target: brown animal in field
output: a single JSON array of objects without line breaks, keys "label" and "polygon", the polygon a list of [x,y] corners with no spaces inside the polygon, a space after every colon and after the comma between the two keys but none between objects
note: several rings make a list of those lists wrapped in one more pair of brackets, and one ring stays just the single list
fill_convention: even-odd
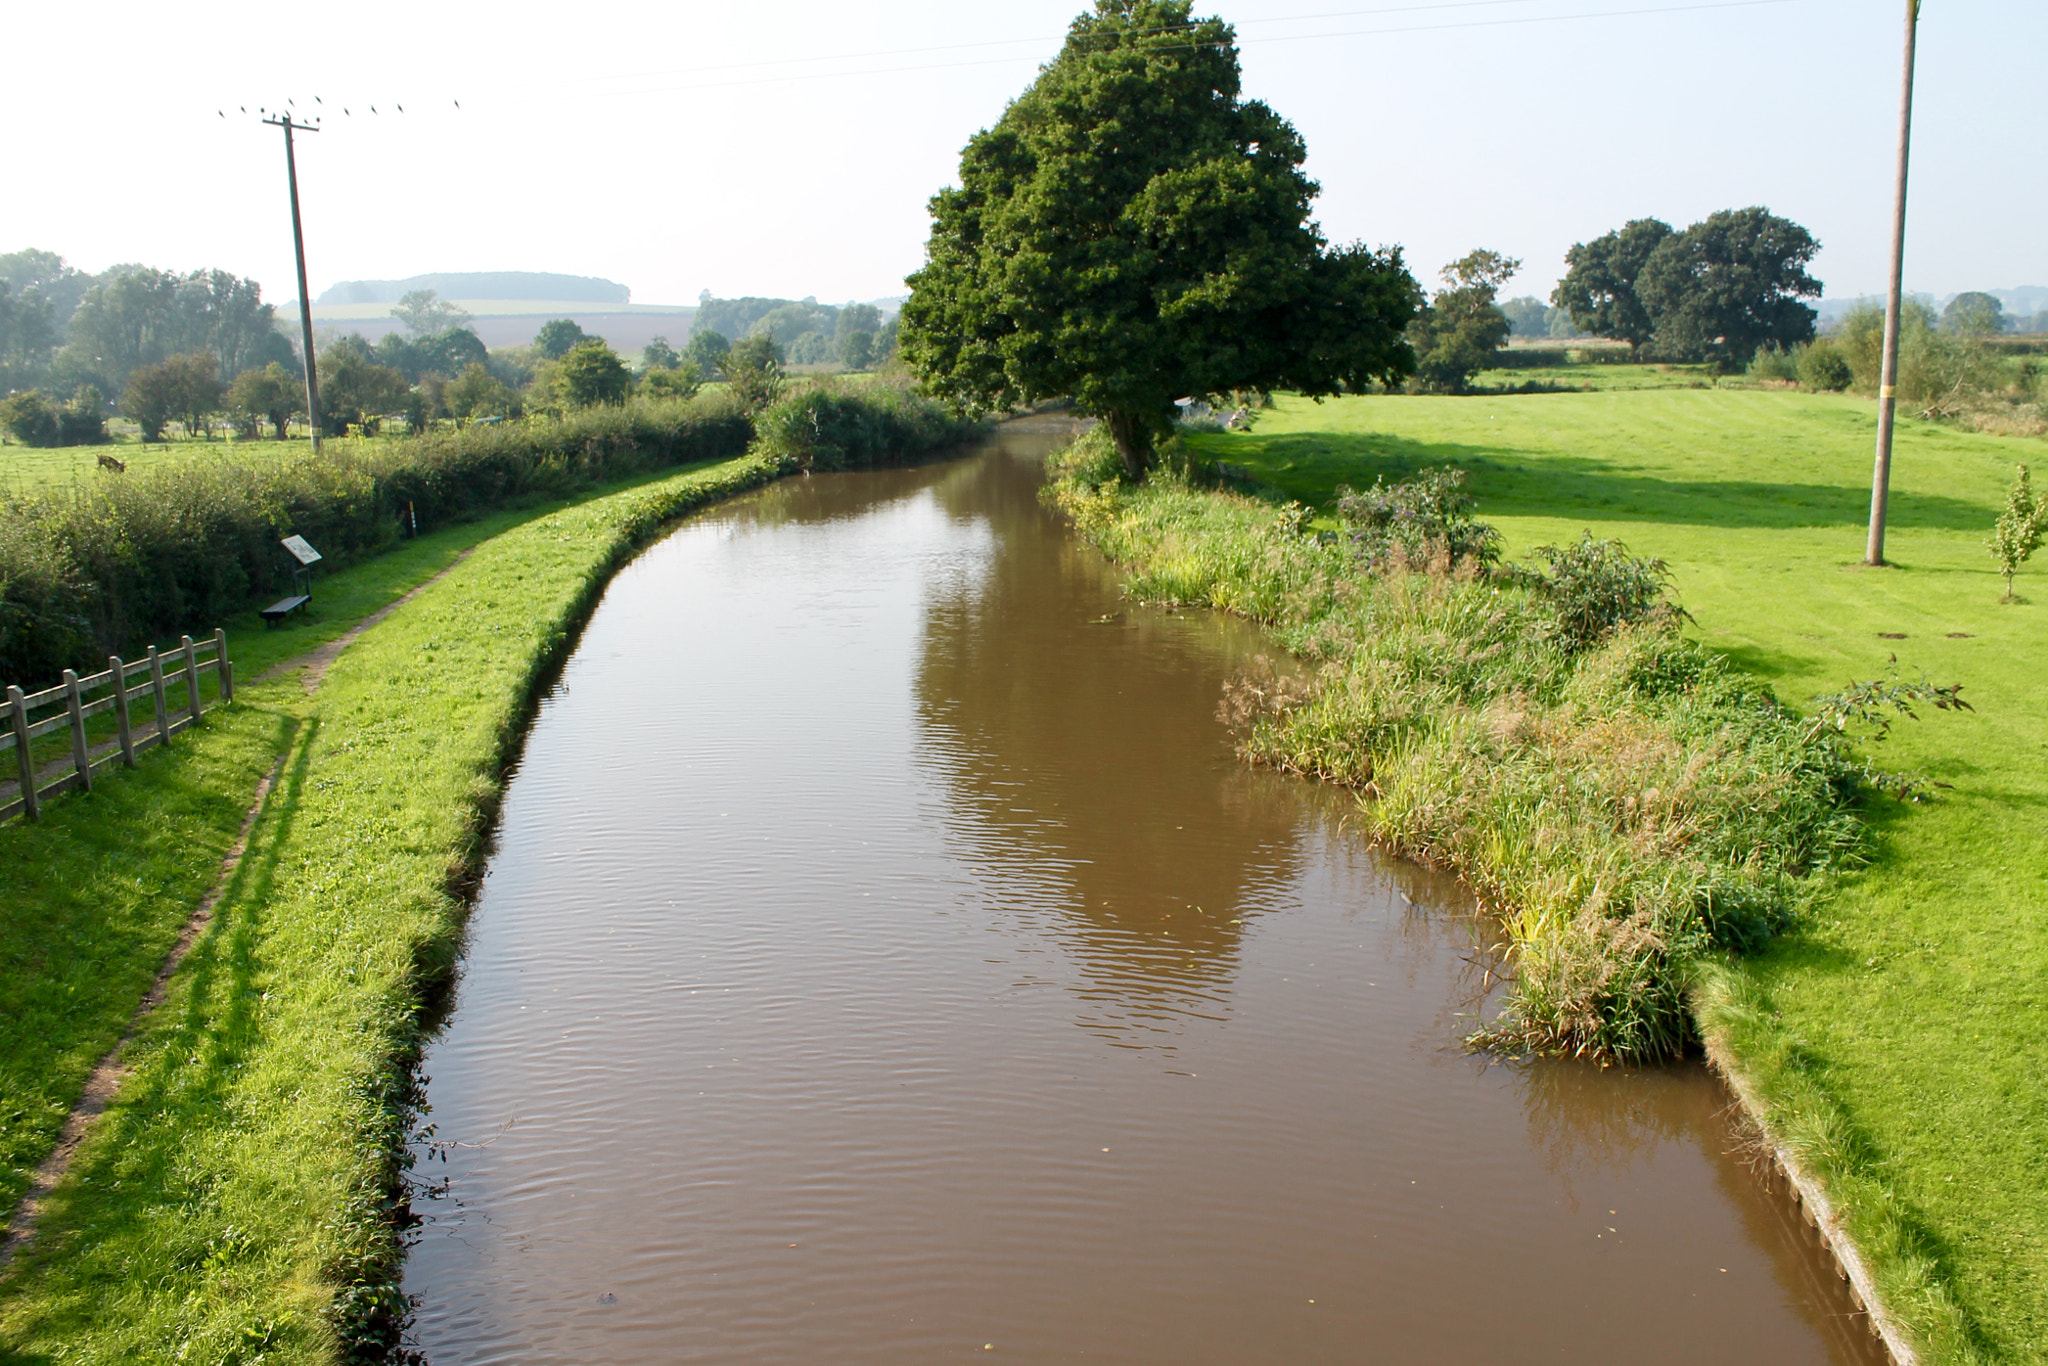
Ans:
[{"label": "brown animal in field", "polygon": [[107,454],[99,454],[98,459],[99,468],[125,473],[126,465],[122,460]]}]

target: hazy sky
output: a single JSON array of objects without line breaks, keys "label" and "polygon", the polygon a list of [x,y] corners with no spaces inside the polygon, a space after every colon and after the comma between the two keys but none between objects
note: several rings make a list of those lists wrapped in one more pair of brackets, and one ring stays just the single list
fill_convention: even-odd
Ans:
[{"label": "hazy sky", "polygon": [[[960,146],[1027,84],[1083,0],[722,3],[430,4],[106,3],[89,8],[33,0],[12,8],[0,113],[11,153],[0,217],[0,251],[44,246],[93,271],[122,260],[251,274],[280,302],[294,291],[280,137],[253,116],[289,97],[326,115],[323,133],[301,139],[300,168],[312,286],[441,270],[520,269],[603,275],[630,284],[636,302],[691,302],[700,290],[841,299],[892,295],[921,260],[927,196],[954,176]],[[1329,237],[1402,244],[1419,276],[1478,245],[1527,262],[1508,294],[1548,294],[1569,245],[1646,214],[1682,225],[1717,208],[1763,204],[1810,227],[1824,244],[1815,271],[1833,296],[1879,291],[1884,281],[1902,6],[1892,0],[1700,0],[1379,0],[1219,0],[1211,9],[1239,27],[1247,95],[1266,99],[1305,134]],[[2048,51],[2048,4],[2038,0],[1927,0],[1921,24],[1908,287],[1936,293],[2048,283],[2048,179],[2038,108]]]}]

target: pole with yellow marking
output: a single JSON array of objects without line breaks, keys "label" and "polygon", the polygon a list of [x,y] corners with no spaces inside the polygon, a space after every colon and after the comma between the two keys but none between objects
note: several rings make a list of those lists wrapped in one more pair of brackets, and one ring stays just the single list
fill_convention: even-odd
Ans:
[{"label": "pole with yellow marking", "polygon": [[1878,404],[1878,420],[1871,506],[1865,564],[1883,566],[1901,321],[1903,259],[1915,47],[1920,0],[1906,0],[1906,11],[1891,259]]}]

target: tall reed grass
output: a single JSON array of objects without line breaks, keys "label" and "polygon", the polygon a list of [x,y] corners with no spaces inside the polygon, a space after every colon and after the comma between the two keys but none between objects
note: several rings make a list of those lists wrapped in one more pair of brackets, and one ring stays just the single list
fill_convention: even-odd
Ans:
[{"label": "tall reed grass", "polygon": [[1406,856],[1459,873],[1504,921],[1515,966],[1507,1002],[1476,1041],[1495,1046],[1627,1059],[1670,1056],[1692,1040],[1685,993],[1704,954],[1753,948],[1787,921],[1820,871],[1860,857],[1856,767],[1765,688],[1678,631],[1675,613],[1626,624],[1588,646],[1529,574],[1401,562],[1372,571],[1347,546],[1309,530],[1306,511],[1201,488],[1198,469],[1133,489],[1116,482],[1108,440],[1091,432],[1055,465],[1052,494],[1085,534],[1132,573],[1127,591],[1142,600],[1221,607],[1266,624],[1308,670],[1258,668],[1233,685],[1223,703],[1250,759],[1357,789],[1367,829]]}]

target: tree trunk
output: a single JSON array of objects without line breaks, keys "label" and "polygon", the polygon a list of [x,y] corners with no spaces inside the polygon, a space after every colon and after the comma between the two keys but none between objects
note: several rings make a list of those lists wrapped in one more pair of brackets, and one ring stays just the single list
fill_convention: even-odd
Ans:
[{"label": "tree trunk", "polygon": [[1103,417],[1124,465],[1125,477],[1129,482],[1138,483],[1144,480],[1152,452],[1152,436],[1146,425],[1133,414],[1119,410],[1113,410]]}]

